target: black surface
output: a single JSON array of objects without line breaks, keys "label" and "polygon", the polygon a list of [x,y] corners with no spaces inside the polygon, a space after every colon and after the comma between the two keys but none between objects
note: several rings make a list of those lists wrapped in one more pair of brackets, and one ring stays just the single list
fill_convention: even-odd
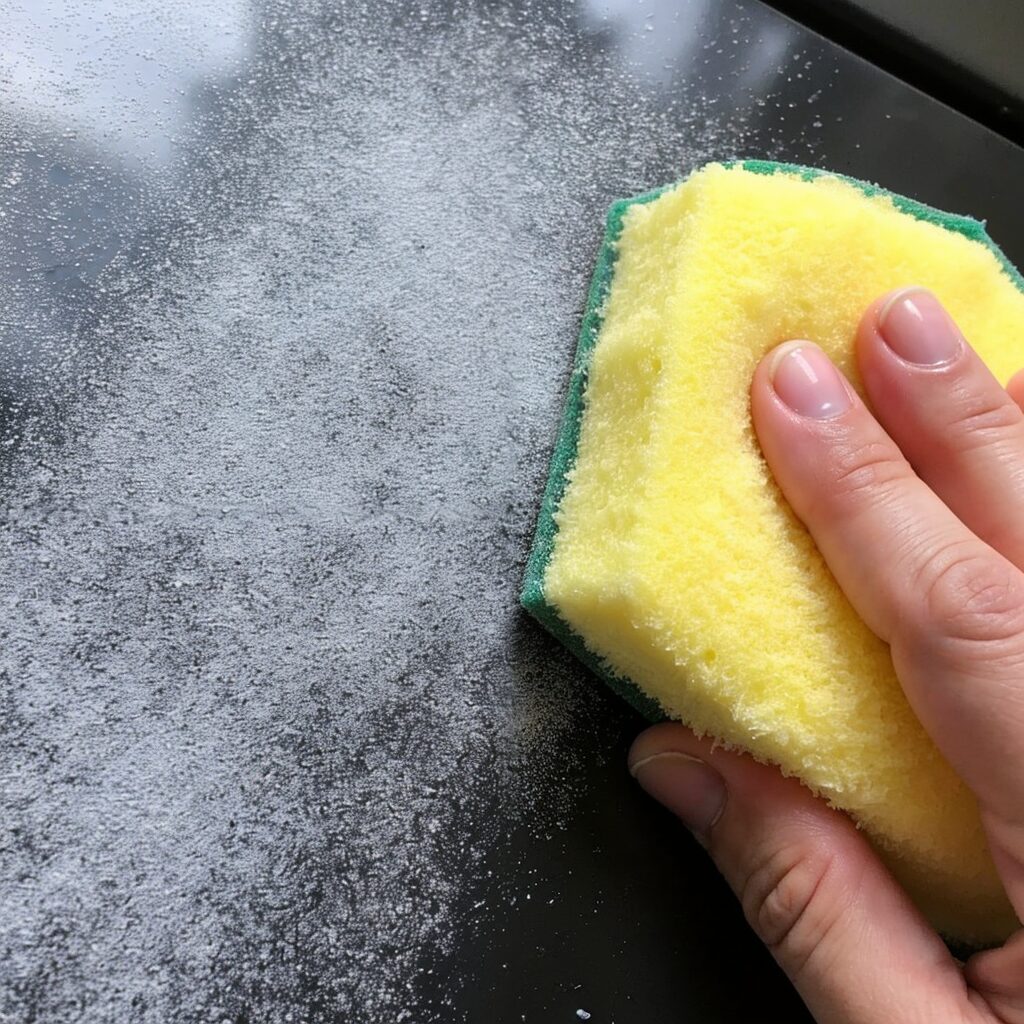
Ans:
[{"label": "black surface", "polygon": [[0,1015],[15,1021],[574,1021],[582,1008],[597,1022],[801,1020],[803,1012],[697,847],[629,782],[622,761],[639,722],[518,613],[515,602],[604,211],[612,198],[658,186],[708,159],[759,155],[830,167],[983,219],[1013,260],[1024,260],[1021,150],[753,2],[675,4],[225,5],[210,14],[178,0],[115,5],[17,5],[7,11],[9,74],[0,126],[4,306],[0,350],[3,521],[0,525],[3,835],[0,857]]},{"label": "black surface", "polygon": [[880,67],[1020,144],[1024,139],[1024,66],[1018,56],[1024,32],[1024,7],[1016,0],[771,0],[774,7],[827,37],[843,41],[843,45]]}]

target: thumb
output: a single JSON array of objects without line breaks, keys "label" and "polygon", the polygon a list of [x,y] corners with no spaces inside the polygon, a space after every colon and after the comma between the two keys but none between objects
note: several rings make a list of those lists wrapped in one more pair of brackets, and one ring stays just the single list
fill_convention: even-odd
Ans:
[{"label": "thumb", "polygon": [[741,901],[746,918],[795,985],[819,1024],[898,1024],[959,1018],[969,1007],[963,975],[943,943],[916,910],[850,820],[821,801],[795,779],[784,779],[777,770],[697,738],[680,724],[666,723],[647,730],[635,742],[629,754],[630,770],[643,788],[682,820],[694,832]]}]

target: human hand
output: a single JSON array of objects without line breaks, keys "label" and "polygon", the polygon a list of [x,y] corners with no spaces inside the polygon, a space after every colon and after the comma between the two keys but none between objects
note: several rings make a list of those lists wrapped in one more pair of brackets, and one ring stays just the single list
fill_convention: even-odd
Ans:
[{"label": "human hand", "polygon": [[[859,615],[891,649],[895,669],[912,707],[944,755],[976,795],[994,861],[1018,916],[1024,916],[1024,412],[1024,374],[1003,389],[969,346],[933,294],[922,289],[903,289],[872,304],[858,328],[857,355],[872,414],[821,350],[807,341],[787,342],[766,356],[755,373],[751,394],[753,418],[763,452],[779,485]],[[960,965],[922,918],[850,820],[774,769],[721,749],[675,723],[655,726],[638,737],[629,754],[630,769],[642,786],[696,833],[739,898],[749,922],[792,980],[819,1024],[997,1024],[1024,1024],[1024,932]]]}]

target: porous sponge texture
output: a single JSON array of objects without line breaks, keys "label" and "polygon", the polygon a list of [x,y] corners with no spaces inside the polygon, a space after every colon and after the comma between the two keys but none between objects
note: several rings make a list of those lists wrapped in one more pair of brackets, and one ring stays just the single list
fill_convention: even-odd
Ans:
[{"label": "porous sponge texture", "polygon": [[760,452],[749,416],[749,381],[762,354],[786,338],[810,338],[820,344],[859,388],[852,346],[858,320],[871,299],[910,282],[933,289],[1002,382],[1024,363],[1024,300],[1019,279],[975,222],[950,217],[849,180],[781,166],[709,165],[676,186],[613,211],[612,247],[604,253],[577,362],[574,387],[524,594],[524,603],[607,678],[639,688],[647,705],[784,769],[855,817],[922,909],[945,935],[972,943],[1000,941],[1018,924],[990,860],[974,800],[925,734],[902,694],[887,649],[857,617],[776,486]]}]

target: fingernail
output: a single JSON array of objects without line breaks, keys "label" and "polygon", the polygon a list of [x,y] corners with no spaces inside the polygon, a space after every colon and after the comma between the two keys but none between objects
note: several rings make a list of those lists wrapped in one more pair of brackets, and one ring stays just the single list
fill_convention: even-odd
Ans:
[{"label": "fingernail", "polygon": [[699,759],[677,751],[666,751],[643,758],[630,766],[630,772],[646,792],[681,819],[684,824],[703,841],[724,810],[727,795],[724,780],[715,770]]},{"label": "fingernail", "polygon": [[924,288],[912,287],[897,292],[889,298],[879,314],[878,322],[879,332],[889,348],[905,361],[922,366],[938,366],[952,361],[962,350],[963,338],[958,328],[934,294]]},{"label": "fingernail", "polygon": [[839,415],[849,409],[852,403],[849,393],[838,371],[821,349],[807,341],[793,341],[781,346],[774,354],[769,372],[775,392],[784,403],[800,415],[816,419],[828,419]]}]

